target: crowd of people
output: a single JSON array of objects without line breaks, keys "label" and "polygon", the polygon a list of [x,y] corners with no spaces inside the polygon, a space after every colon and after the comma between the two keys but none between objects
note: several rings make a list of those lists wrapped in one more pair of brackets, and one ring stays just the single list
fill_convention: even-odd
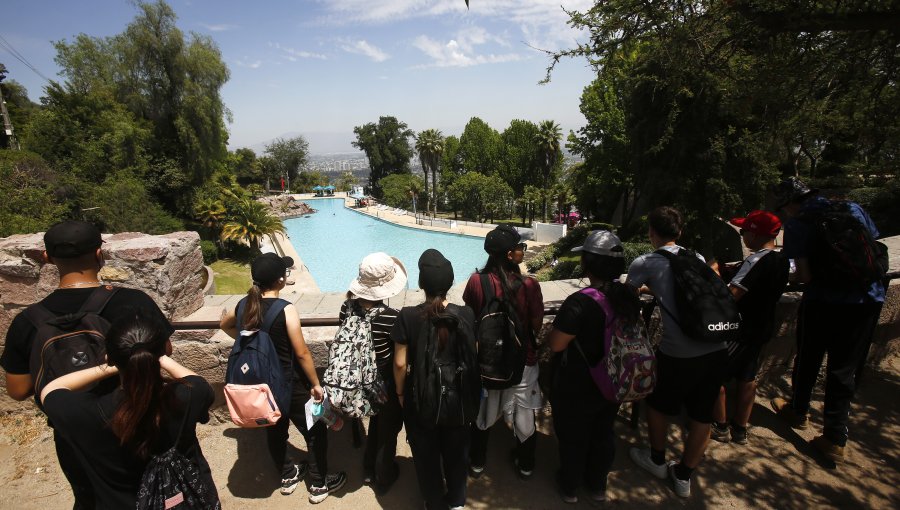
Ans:
[{"label": "crowd of people", "polygon": [[[736,267],[721,266],[677,244],[683,229],[683,217],[674,207],[659,207],[648,214],[648,236],[655,251],[639,256],[626,268],[624,246],[613,232],[595,231],[577,248],[587,287],[569,296],[559,308],[545,341],[551,351],[549,396],[560,461],[555,480],[563,503],[577,503],[582,489],[595,504],[607,501],[607,479],[617,449],[613,423],[625,398],[612,398],[597,378],[611,377],[614,346],[644,335],[641,294],[650,294],[661,310],[662,336],[645,367],[614,367],[646,395],[647,445],[629,448],[633,462],[659,479],[669,479],[675,495],[690,497],[692,475],[703,459],[709,440],[747,444],[761,351],[773,335],[775,307],[790,278],[806,284],[799,312],[791,396],[772,400],[772,409],[792,427],[807,428],[811,396],[825,353],[827,357],[823,432],[810,443],[827,458],[840,463],[847,442],[850,405],[886,292],[876,273],[841,279],[826,254],[830,240],[820,224],[850,218],[873,240],[879,233],[861,206],[826,199],[795,178],[779,184],[777,210],[785,220],[783,250],[775,249],[783,220],[773,212],[755,211],[733,220],[750,255]],[[343,410],[341,399],[358,393],[368,400],[346,422],[369,416],[363,463],[364,482],[384,494],[401,474],[396,460],[398,435],[405,427],[423,504],[429,509],[465,507],[468,481],[500,467],[486,465],[490,429],[502,418],[512,435],[511,465],[520,479],[530,479],[536,466],[536,413],[545,402],[539,384],[538,339],[545,317],[540,284],[520,270],[527,247],[514,227],[499,226],[485,236],[486,265],[467,279],[462,306],[446,300],[455,276],[453,265],[436,249],[425,249],[417,263],[424,302],[397,310],[386,304],[408,285],[405,265],[384,252],[364,257],[339,311],[340,327],[363,331],[361,351],[374,366],[374,382],[353,386],[357,362],[341,374],[320,379],[303,335],[298,308],[279,297],[294,261],[266,253],[251,262],[252,287],[238,305],[224,314],[220,327],[239,343],[256,331],[266,330],[290,390],[279,420],[264,430],[271,461],[281,474],[280,493],[290,495],[305,479],[311,503],[319,503],[346,484],[347,474],[328,466],[328,430],[336,423],[307,416],[309,401]],[[164,507],[219,508],[217,490],[196,435],[197,423],[206,423],[214,392],[208,382],[172,359],[171,327],[154,301],[142,291],[103,285],[98,274],[103,265],[100,231],[86,222],[65,221],[45,232],[45,259],[60,270],[59,288],[12,320],[1,359],[8,395],[19,401],[33,396],[53,429],[59,463],[72,488],[76,509],[146,508],[149,467],[171,450],[187,459],[191,476]],[[741,319],[708,325],[711,334],[701,339],[685,310],[682,268],[698,264],[719,277],[723,309],[733,306]],[[668,428],[684,412],[688,421],[679,459],[666,460]],[[287,454],[290,424],[302,434],[307,448],[306,461]],[[75,324],[84,343],[63,348],[66,324]],[[727,414],[726,382],[736,380],[732,417]],[[344,366],[343,355],[334,349],[328,366]]]}]

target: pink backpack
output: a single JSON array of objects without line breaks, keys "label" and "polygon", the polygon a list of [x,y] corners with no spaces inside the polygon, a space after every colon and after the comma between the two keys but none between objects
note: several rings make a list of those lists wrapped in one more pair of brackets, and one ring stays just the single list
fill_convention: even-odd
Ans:
[{"label": "pink backpack", "polygon": [[226,384],[224,391],[226,401],[233,423],[241,427],[250,428],[262,427],[274,425],[282,415],[268,384],[245,385],[235,384]]},{"label": "pink backpack", "polygon": [[[616,317],[605,295],[597,290],[589,287],[579,291],[592,298],[603,310],[606,316],[606,326],[603,337],[604,347],[604,355],[596,365],[590,367],[591,376],[605,398],[613,402],[628,402],[642,399],[652,392],[656,383],[656,356],[643,324],[640,320],[633,324],[628,324]],[[576,340],[575,346],[587,363],[587,358]]]}]

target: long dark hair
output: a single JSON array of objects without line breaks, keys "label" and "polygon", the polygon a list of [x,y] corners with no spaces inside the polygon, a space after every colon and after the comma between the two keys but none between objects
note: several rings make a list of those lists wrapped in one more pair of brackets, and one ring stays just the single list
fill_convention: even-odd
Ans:
[{"label": "long dark hair", "polygon": [[253,281],[252,285],[248,291],[243,316],[240,324],[242,329],[247,330],[252,330],[260,328],[264,319],[262,307],[262,293],[272,289],[276,282],[272,282],[267,284],[255,281]]},{"label": "long dark hair", "polygon": [[425,321],[434,322],[438,337],[438,347],[439,351],[443,351],[449,340],[451,329],[447,320],[441,320],[446,308],[443,303],[446,298],[446,291],[438,295],[432,296],[427,295],[423,312],[423,317]]},{"label": "long dark hair", "polygon": [[160,371],[159,359],[165,352],[168,334],[159,321],[148,316],[138,309],[114,322],[106,336],[106,349],[109,364],[118,368],[123,396],[110,421],[110,427],[122,445],[129,447],[138,458],[144,459],[148,458],[159,435],[163,408],[168,406],[169,400]]},{"label": "long dark hair", "polygon": [[[495,253],[490,254],[484,267],[479,274],[495,274],[500,282],[503,297],[512,303],[516,303],[517,298],[516,294],[512,290],[512,282],[517,280],[521,283],[523,279],[519,265],[514,263],[504,254]],[[483,298],[487,299],[487,295]]]},{"label": "long dark hair", "polygon": [[640,318],[641,302],[632,289],[619,282],[619,278],[625,269],[625,261],[623,257],[613,257],[582,251],[581,266],[585,273],[600,281],[595,287],[606,296],[615,315],[630,323],[636,322]]}]

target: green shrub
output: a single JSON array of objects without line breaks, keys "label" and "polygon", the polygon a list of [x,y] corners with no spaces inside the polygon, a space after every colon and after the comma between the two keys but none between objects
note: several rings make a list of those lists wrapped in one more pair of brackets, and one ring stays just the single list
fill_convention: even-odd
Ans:
[{"label": "green shrub", "polygon": [[600,230],[604,230],[616,233],[616,228],[613,224],[598,222],[590,223],[590,231]]},{"label": "green shrub", "polygon": [[205,240],[201,240],[200,245],[205,266],[206,265],[210,265],[218,259],[218,249],[216,245],[213,241]]},{"label": "green shrub", "polygon": [[625,263],[626,269],[630,266],[634,259],[639,256],[653,251],[652,244],[641,242],[623,242],[622,245],[625,251]]}]

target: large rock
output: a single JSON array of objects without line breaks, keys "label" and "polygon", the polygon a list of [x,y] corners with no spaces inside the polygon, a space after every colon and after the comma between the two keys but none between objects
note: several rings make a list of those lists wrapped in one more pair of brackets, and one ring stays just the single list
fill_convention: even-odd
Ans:
[{"label": "large rock", "polygon": [[[170,320],[177,320],[187,316],[202,307],[204,270],[198,234],[194,232],[177,232],[158,236],[137,233],[124,233],[104,236],[103,252],[106,263],[99,273],[103,281],[117,286],[140,289],[152,297]],[[6,333],[12,320],[25,307],[40,300],[57,288],[60,275],[54,265],[45,263],[43,259],[43,233],[11,236],[0,240],[0,349],[5,348]],[[23,407],[5,396],[5,383],[0,379],[0,411]],[[212,333],[207,331],[205,339],[192,335],[191,340],[207,340]]]}]

